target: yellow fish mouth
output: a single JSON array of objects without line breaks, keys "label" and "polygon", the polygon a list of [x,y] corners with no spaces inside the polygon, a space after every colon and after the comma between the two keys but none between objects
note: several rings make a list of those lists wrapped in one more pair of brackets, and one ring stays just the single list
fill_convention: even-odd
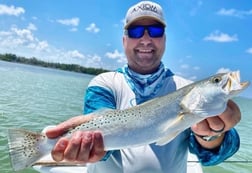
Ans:
[{"label": "yellow fish mouth", "polygon": [[240,72],[238,71],[233,71],[235,72],[230,72],[226,74],[227,78],[226,82],[223,86],[222,88],[226,91],[230,93],[230,94],[238,92],[243,90],[249,86],[250,82],[247,81],[241,82],[240,77]]}]

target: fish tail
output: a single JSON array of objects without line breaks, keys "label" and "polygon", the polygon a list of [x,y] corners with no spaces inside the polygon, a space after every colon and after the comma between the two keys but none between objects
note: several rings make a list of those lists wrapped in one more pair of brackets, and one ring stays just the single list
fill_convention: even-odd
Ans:
[{"label": "fish tail", "polygon": [[34,162],[38,160],[45,154],[42,149],[42,145],[45,140],[45,136],[39,133],[36,133],[21,129],[9,129],[8,131],[8,135],[9,153],[12,166],[13,170],[16,171],[21,170],[32,165]]}]

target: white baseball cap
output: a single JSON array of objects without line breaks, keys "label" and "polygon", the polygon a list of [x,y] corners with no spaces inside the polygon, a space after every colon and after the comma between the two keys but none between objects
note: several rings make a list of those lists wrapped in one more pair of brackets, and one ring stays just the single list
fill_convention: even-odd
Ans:
[{"label": "white baseball cap", "polygon": [[124,28],[126,29],[135,21],[140,19],[147,18],[153,19],[159,22],[165,26],[166,26],[166,24],[163,13],[162,7],[158,4],[154,2],[148,1],[142,1],[138,3],[129,8],[126,14]]}]

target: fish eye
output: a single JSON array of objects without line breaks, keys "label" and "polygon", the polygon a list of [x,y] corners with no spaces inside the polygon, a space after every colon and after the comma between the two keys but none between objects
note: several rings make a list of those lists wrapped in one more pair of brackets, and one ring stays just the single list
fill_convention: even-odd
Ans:
[{"label": "fish eye", "polygon": [[213,77],[212,80],[213,83],[218,83],[223,79],[219,76],[215,76],[217,77]]}]

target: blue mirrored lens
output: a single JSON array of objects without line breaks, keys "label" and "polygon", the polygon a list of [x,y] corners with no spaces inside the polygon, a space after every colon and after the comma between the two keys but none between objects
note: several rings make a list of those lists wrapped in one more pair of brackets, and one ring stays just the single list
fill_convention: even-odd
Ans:
[{"label": "blue mirrored lens", "polygon": [[129,28],[128,29],[128,36],[131,38],[140,38],[144,35],[145,27],[143,26],[133,26]]},{"label": "blue mirrored lens", "polygon": [[145,29],[147,29],[149,36],[154,38],[161,37],[163,36],[164,32],[164,26],[162,25],[151,25],[147,26],[132,26],[127,29],[128,35],[131,38],[140,38],[144,35]]},{"label": "blue mirrored lens", "polygon": [[154,37],[154,38],[158,37],[162,37],[164,33],[164,27],[162,26],[149,26],[148,29],[148,33],[150,37]]}]

